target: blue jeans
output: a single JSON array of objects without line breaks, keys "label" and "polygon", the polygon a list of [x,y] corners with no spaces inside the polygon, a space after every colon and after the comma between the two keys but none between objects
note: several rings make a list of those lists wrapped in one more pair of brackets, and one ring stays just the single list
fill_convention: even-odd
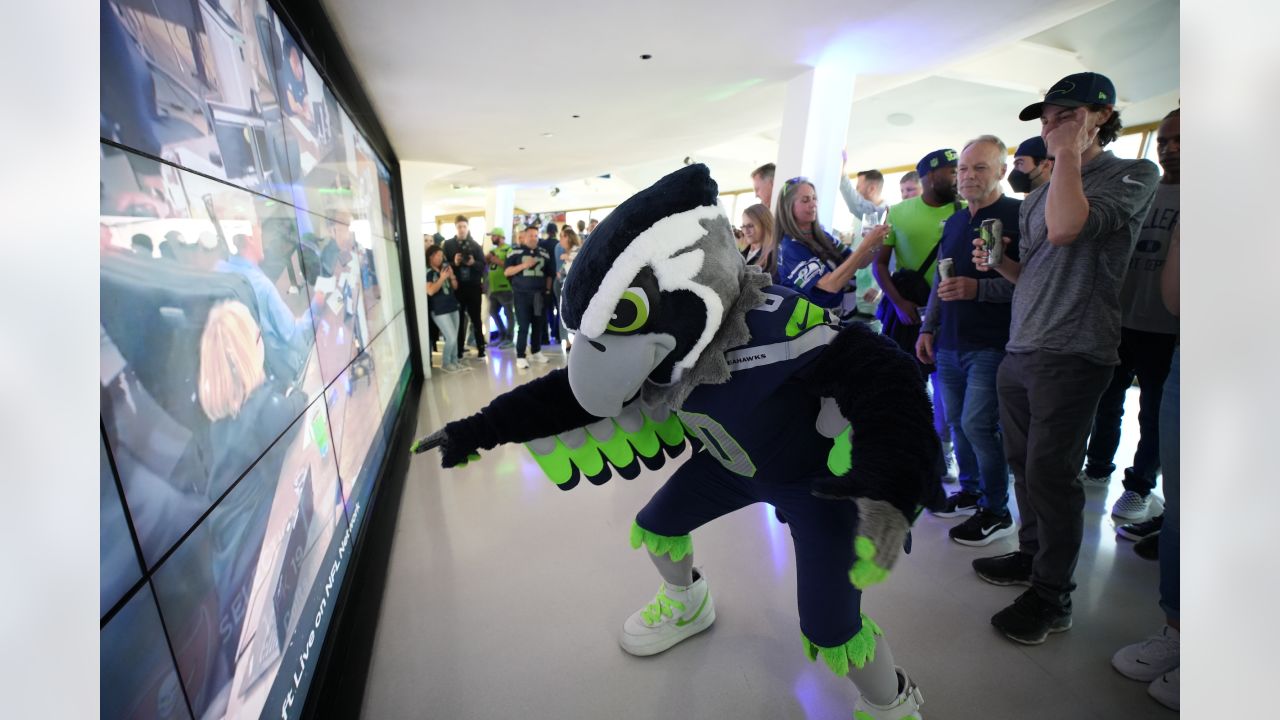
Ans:
[{"label": "blue jeans", "polygon": [[998,368],[1005,354],[1002,350],[981,350],[962,352],[939,349],[936,353],[937,375],[940,381],[947,422],[951,429],[962,491],[981,494],[980,506],[994,513],[1003,513],[1008,508],[1008,469],[999,422],[999,410],[996,382]]},{"label": "blue jeans", "polygon": [[1165,501],[1164,519],[1159,537],[1160,603],[1168,618],[1177,621],[1180,616],[1180,463],[1179,459],[1180,373],[1180,349],[1175,347],[1169,373],[1163,387],[1163,395],[1160,406],[1159,427],[1160,459],[1162,467]]},{"label": "blue jeans", "polygon": [[458,334],[459,312],[454,311],[449,313],[431,315],[432,320],[441,332],[443,343],[442,358],[441,363],[442,367],[449,367],[458,364],[459,360]]}]

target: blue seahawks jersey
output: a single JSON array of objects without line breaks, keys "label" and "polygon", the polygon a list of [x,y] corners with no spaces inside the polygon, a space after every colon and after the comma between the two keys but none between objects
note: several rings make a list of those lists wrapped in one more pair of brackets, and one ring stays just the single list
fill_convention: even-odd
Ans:
[{"label": "blue seahawks jersey", "polygon": [[725,384],[704,384],[693,390],[677,413],[688,431],[726,468],[740,475],[768,480],[772,475],[797,481],[827,473],[826,461],[833,442],[815,429],[821,400],[806,388],[806,370],[841,330],[835,317],[794,291],[775,284],[765,289],[766,302],[748,312],[745,318],[752,338],[747,344],[725,352],[732,378]]}]

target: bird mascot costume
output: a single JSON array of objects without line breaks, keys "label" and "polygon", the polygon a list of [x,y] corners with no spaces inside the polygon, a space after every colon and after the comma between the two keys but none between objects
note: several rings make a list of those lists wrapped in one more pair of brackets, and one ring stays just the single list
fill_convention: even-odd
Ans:
[{"label": "bird mascot costume", "polygon": [[635,517],[629,541],[634,548],[644,546],[664,581],[653,600],[626,620],[619,640],[624,651],[639,656],[655,655],[708,628],[716,618],[708,580],[695,565],[691,533],[703,524],[757,502],[770,503],[790,528],[796,553],[799,622],[807,655],[853,681],[860,692],[853,716],[858,720],[920,718],[921,694],[914,681],[897,665],[881,628],[860,610],[861,590],[885,580],[908,539],[909,528],[925,504],[941,493],[934,462],[939,450],[928,397],[914,360],[861,323],[842,327],[832,315],[743,261],[707,167],[695,163],[676,171],[619,205],[592,233],[565,280],[561,305],[562,322],[577,334],[566,366],[503,394],[475,415],[451,422],[413,445],[415,453],[439,447],[445,468],[480,459],[478,452],[504,443],[523,442],[552,481],[565,491],[585,480],[602,485],[616,472],[627,479],[660,467],[690,444],[694,451]]}]

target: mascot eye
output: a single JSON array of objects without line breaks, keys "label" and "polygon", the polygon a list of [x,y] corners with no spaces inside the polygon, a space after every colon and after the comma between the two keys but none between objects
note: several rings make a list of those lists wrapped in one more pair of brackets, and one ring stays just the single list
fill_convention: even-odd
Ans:
[{"label": "mascot eye", "polygon": [[632,333],[642,328],[648,322],[650,306],[647,294],[643,288],[637,287],[631,287],[624,292],[615,309],[611,319],[607,326],[607,330],[616,333]]}]

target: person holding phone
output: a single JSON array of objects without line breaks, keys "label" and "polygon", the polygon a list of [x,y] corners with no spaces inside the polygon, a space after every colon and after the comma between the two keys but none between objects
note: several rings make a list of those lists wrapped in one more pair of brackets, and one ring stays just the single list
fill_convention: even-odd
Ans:
[{"label": "person holding phone", "polygon": [[441,364],[442,371],[454,373],[471,369],[459,363],[459,344],[458,339],[459,305],[454,294],[457,286],[457,282],[453,268],[444,262],[444,251],[438,246],[432,245],[427,248],[427,260],[428,266],[426,291],[430,298],[429,309],[432,321],[438,328],[444,341]]}]

